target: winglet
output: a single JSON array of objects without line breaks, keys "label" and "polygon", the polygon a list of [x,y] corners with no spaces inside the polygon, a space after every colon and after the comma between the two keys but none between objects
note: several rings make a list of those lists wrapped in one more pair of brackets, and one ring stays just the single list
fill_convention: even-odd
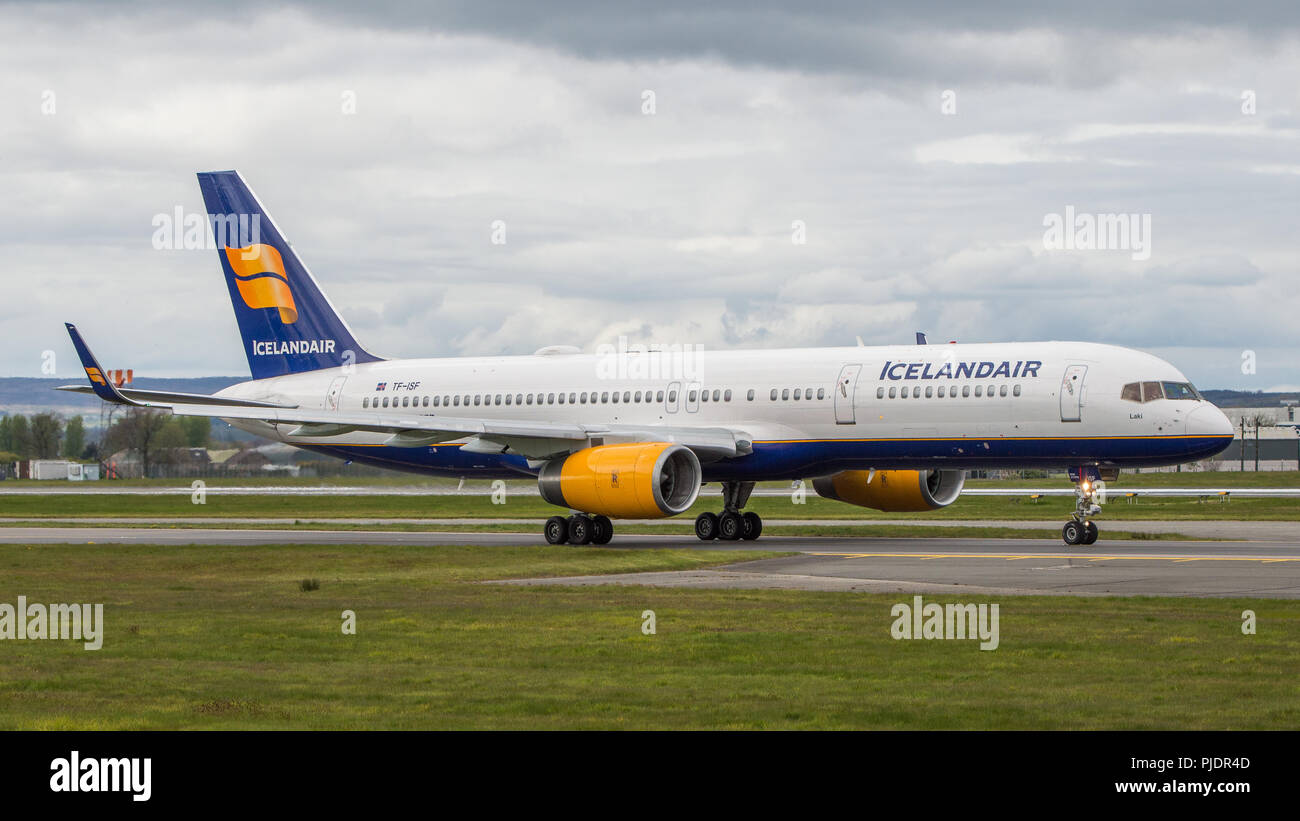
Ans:
[{"label": "winglet", "polygon": [[102,400],[118,404],[137,404],[124,397],[110,381],[98,363],[75,326],[70,323],[65,323],[74,346],[89,379],[93,390]]}]

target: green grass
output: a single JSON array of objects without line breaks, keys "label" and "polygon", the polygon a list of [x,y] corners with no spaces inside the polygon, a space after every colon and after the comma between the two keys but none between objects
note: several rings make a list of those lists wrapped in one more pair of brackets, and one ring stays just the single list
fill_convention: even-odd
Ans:
[{"label": "green grass", "polygon": [[[451,533],[472,532],[537,534],[539,530],[537,523],[429,524],[398,522],[378,524],[357,524],[336,520],[322,521],[300,520],[283,524],[254,521],[232,520],[215,523],[198,523],[143,519],[139,521],[104,526],[129,528],[218,529],[309,531],[318,530],[366,532],[412,532]],[[1029,529],[994,526],[953,526],[889,524],[869,525],[844,525],[828,519],[828,524],[798,525],[764,525],[763,533],[770,536],[841,536],[861,538],[1000,538],[1027,539],[1058,538],[1060,528]],[[623,535],[654,534],[691,536],[695,526],[689,521],[665,520],[660,522],[618,525],[618,532]],[[1189,540],[1193,537],[1175,533],[1155,533],[1107,530],[1103,534],[1106,540]],[[35,520],[0,524],[0,529],[7,527],[69,527],[62,521]]]},{"label": "green grass", "polygon": [[[103,650],[88,653],[72,642],[0,642],[0,728],[1057,728],[1300,728],[1300,602],[1272,600],[1001,597],[1001,647],[982,653],[974,642],[893,641],[889,608],[908,596],[810,592],[501,586],[477,583],[494,578],[696,568],[736,558],[711,552],[536,548],[38,546],[0,546],[0,601],[104,602],[107,627]],[[1259,635],[1240,634],[1241,610],[1258,613]],[[358,635],[341,634],[341,613],[356,611]],[[658,635],[641,634],[641,613],[655,610]],[[303,579],[318,579],[320,589],[303,592]]]},{"label": "green grass", "polygon": [[[85,516],[139,516],[145,518],[198,516],[225,517],[244,520],[265,517],[298,519],[331,518],[529,517],[543,519],[560,511],[535,496],[507,495],[505,504],[493,504],[489,496],[367,496],[345,497],[227,495],[209,492],[203,505],[192,504],[190,496],[134,496],[102,494],[0,496],[0,517]],[[802,504],[795,504],[790,497],[752,497],[746,509],[756,511],[766,519],[847,519],[862,520],[913,518],[1065,521],[1075,504],[1072,497],[1048,497],[1032,503],[1027,497],[965,497],[943,510],[905,514],[879,512],[817,497],[810,490]],[[1240,498],[1225,502],[1201,502],[1194,498],[1141,497],[1134,505],[1113,497],[1104,507],[1103,518],[1108,521],[1143,520],[1300,520],[1300,499]],[[701,511],[721,509],[721,498],[704,496],[682,519],[692,518]]]}]

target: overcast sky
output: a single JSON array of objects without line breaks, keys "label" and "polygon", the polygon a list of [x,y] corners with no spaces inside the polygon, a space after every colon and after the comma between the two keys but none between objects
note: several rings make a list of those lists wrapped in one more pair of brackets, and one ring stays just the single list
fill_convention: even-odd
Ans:
[{"label": "overcast sky", "polygon": [[[1296,4],[1086,2],[1055,10],[1036,2],[999,3],[995,12],[953,0],[864,11],[862,4],[726,3],[342,3],[310,8],[261,2],[37,6],[0,3],[0,339],[0,375],[41,376],[42,352],[54,350],[60,377],[79,373],[61,322],[77,322],[105,364],[161,377],[248,373],[215,251],[154,249],[154,215],[203,211],[195,171],[239,168],[365,345],[384,356],[528,353],[545,344],[597,345],[618,340],[738,347],[908,343],[917,329],[936,341],[1092,340],[1137,347],[1168,358],[1203,388],[1298,389],[1296,344],[1300,296],[1300,12]],[[1149,251],[1045,248],[1044,218],[1074,213],[1150,216]],[[1256,374],[1242,373],[1243,351],[1255,352]],[[505,222],[506,244],[492,244],[495,220]],[[806,244],[791,242],[796,220],[806,226]]]}]

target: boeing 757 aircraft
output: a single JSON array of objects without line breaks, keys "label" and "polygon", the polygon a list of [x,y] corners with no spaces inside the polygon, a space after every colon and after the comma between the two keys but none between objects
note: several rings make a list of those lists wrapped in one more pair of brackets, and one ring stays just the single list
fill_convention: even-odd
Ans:
[{"label": "boeing 757 aircraft", "polygon": [[1061,531],[1067,545],[1097,541],[1095,483],[1128,468],[1170,465],[1212,457],[1230,444],[1233,426],[1172,364],[1137,350],[1084,342],[924,345],[699,352],[681,368],[682,352],[634,350],[611,357],[560,347],[545,347],[530,356],[388,359],[364,349],[239,173],[227,170],[197,175],[253,378],[209,396],[124,389],[111,383],[73,324],[66,325],[91,383],[60,389],[94,393],[107,402],[223,419],[246,431],[342,459],[432,475],[483,478],[535,477],[545,501],[572,512],[544,523],[549,543],[606,544],[613,536],[612,518],[667,518],[690,509],[704,483],[721,483],[722,511],[697,516],[695,534],[701,539],[758,539],[763,524],[755,512],[743,512],[756,481],[809,479],[818,495],[890,513],[933,510],[955,502],[970,468],[1068,469],[1076,485],[1076,509]]}]

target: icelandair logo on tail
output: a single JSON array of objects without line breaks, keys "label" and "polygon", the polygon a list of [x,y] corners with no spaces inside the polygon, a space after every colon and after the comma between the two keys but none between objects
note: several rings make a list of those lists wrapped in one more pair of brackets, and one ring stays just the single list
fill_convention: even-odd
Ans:
[{"label": "icelandair logo on tail", "polygon": [[[281,255],[277,249],[270,245],[254,243],[246,247],[234,248],[228,246],[224,248],[225,255],[232,271],[239,294],[247,306],[254,309],[276,308],[283,325],[292,325],[298,320],[298,313]],[[336,354],[336,341],[332,339],[297,339],[293,340],[255,340],[251,342],[253,354],[259,356]]]},{"label": "icelandair logo on tail", "polygon": [[248,307],[255,309],[278,308],[281,321],[285,324],[293,324],[297,319],[298,314],[280,253],[272,246],[264,244],[255,244],[242,248],[225,247],[225,254],[232,270],[239,293]]}]

